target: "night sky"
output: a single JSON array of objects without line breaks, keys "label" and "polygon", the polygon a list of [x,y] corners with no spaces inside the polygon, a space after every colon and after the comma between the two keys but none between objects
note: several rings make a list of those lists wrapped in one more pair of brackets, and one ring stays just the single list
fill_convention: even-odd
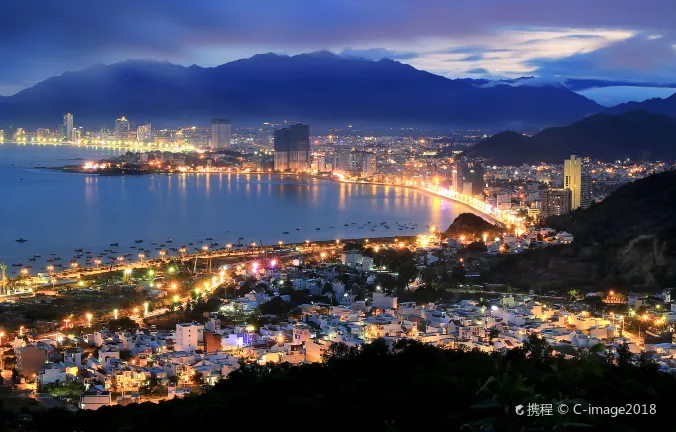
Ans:
[{"label": "night sky", "polygon": [[497,78],[535,75],[544,80],[559,80],[564,77],[612,79],[659,83],[676,83],[676,2],[672,0],[252,0],[127,0],[107,1],[77,0],[57,1],[21,0],[3,3],[0,30],[0,95],[10,95],[45,78],[99,63],[109,63],[134,58],[165,60],[184,65],[212,66],[264,52],[294,54],[324,49],[373,59],[390,58],[448,77]]}]

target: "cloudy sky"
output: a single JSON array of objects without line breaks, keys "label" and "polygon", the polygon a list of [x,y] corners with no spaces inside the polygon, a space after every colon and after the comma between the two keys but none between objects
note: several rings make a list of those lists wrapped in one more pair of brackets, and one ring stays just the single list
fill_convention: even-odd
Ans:
[{"label": "cloudy sky", "polygon": [[375,59],[387,57],[448,77],[500,78],[532,75],[555,80],[563,77],[626,80],[664,84],[676,82],[676,0],[239,0],[118,0],[114,1],[70,0],[58,2],[49,0],[19,0],[3,5],[3,19],[0,28],[0,95],[10,95],[47,77],[82,68],[98,62],[109,63],[132,58],[149,58],[187,65],[213,66],[262,52],[293,54],[323,49]]}]

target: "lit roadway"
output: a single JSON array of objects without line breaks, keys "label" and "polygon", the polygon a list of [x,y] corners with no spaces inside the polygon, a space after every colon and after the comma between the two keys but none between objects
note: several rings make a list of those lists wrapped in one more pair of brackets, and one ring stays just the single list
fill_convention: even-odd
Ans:
[{"label": "lit roadway", "polygon": [[368,184],[411,188],[429,193],[442,198],[459,202],[471,208],[499,225],[506,226],[514,225],[519,227],[523,221],[507,211],[500,210],[491,205],[484,202],[449,189],[443,188],[438,185],[433,183],[415,180],[397,180],[393,182],[354,181],[345,179],[343,175],[334,174],[334,179],[340,182],[351,183]]}]

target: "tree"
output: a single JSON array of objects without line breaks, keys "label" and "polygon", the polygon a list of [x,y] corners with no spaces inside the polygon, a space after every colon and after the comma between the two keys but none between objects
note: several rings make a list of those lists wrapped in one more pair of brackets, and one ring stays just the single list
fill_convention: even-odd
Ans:
[{"label": "tree", "polygon": [[107,326],[110,331],[115,332],[133,329],[137,329],[138,325],[135,321],[128,317],[122,317],[116,320],[114,319],[109,321]]},{"label": "tree", "polygon": [[323,287],[322,290],[322,294],[335,294],[335,292],[331,283],[327,282],[326,282]]},{"label": "tree", "polygon": [[192,374],[191,379],[192,383],[197,384],[202,384],[203,382],[203,374],[197,371],[196,370],[194,374]]}]

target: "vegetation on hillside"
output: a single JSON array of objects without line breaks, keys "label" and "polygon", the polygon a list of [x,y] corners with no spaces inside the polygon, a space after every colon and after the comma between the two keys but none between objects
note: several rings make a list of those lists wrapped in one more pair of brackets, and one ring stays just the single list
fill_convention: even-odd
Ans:
[{"label": "vegetation on hillside", "polygon": [[506,255],[497,260],[486,273],[487,281],[498,283],[509,283],[519,288],[567,289],[572,288],[597,291],[603,288],[636,289],[659,289],[676,285],[676,193],[676,171],[669,171],[648,177],[622,187],[612,194],[607,199],[584,210],[580,209],[567,215],[549,218],[544,225],[570,232],[576,237],[572,244],[527,251],[518,255]]},{"label": "vegetation on hillside", "polygon": [[[153,404],[105,407],[95,411],[70,412],[54,410],[44,415],[36,415],[32,427],[39,431],[98,431],[197,430],[209,427],[221,421],[233,422],[259,430],[266,428],[303,430],[340,429],[383,431],[457,430],[478,431],[545,431],[568,430],[603,431],[639,431],[652,429],[668,421],[668,402],[676,382],[675,377],[658,372],[654,365],[631,359],[631,354],[624,350],[613,356],[600,353],[584,352],[576,359],[562,359],[544,340],[532,335],[523,347],[503,354],[443,349],[409,340],[398,341],[390,351],[385,340],[377,340],[361,349],[350,348],[342,344],[333,344],[323,364],[289,365],[247,365],[203,395]],[[625,406],[629,404],[645,404],[647,411],[655,403],[655,415],[618,416],[573,414],[573,404],[600,406]],[[552,415],[527,416],[529,404],[552,405]],[[563,402],[571,409],[567,415],[557,414],[557,406]],[[514,412],[520,404],[525,413],[519,416]]]}]

